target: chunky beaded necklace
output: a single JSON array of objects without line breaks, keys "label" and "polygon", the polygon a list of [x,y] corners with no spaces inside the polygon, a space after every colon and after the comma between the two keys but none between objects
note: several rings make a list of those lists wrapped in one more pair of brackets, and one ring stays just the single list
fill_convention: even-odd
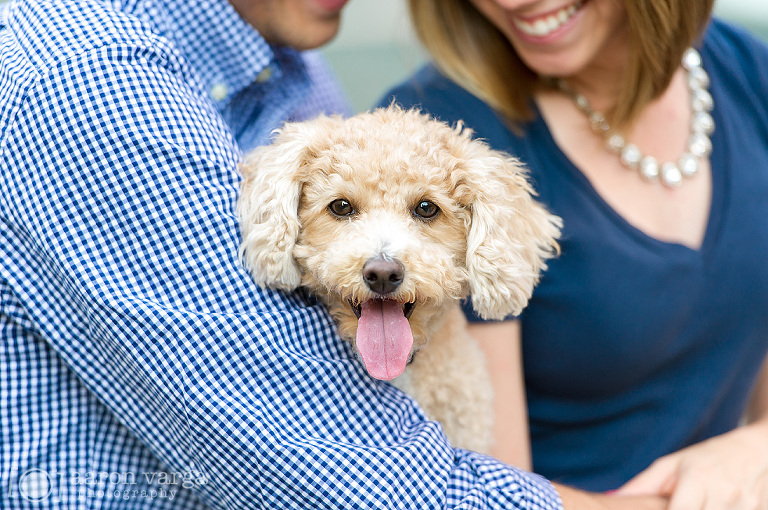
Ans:
[{"label": "chunky beaded necklace", "polygon": [[714,121],[710,113],[714,105],[712,97],[707,90],[709,78],[701,65],[701,57],[696,50],[690,48],[685,51],[681,63],[686,73],[686,80],[691,99],[692,117],[686,150],[677,162],[665,162],[661,164],[652,156],[644,155],[637,146],[626,141],[625,137],[613,130],[606,120],[603,114],[593,109],[586,97],[572,89],[564,80],[558,78],[555,82],[556,86],[573,100],[577,108],[588,117],[592,130],[602,137],[608,150],[618,155],[622,165],[639,172],[642,177],[650,182],[659,180],[666,186],[672,188],[680,187],[684,178],[692,177],[699,171],[703,159],[709,156],[713,146],[709,137],[715,129]]}]

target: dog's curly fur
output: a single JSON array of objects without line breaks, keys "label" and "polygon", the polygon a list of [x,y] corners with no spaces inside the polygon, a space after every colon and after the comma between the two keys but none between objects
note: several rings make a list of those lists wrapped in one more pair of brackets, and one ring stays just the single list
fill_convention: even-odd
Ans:
[{"label": "dog's curly fur", "polygon": [[[547,260],[557,249],[560,221],[535,202],[523,168],[515,158],[492,150],[460,126],[453,128],[414,111],[406,111],[394,106],[346,119],[324,116],[308,122],[285,124],[272,144],[250,153],[241,168],[244,178],[239,206],[243,233],[242,256],[257,284],[290,291],[302,285],[317,294],[328,306],[342,337],[355,343],[358,321],[353,305],[382,297],[366,285],[362,268],[372,259],[394,260],[405,270],[401,284],[384,298],[416,305],[409,320],[413,336],[413,353],[420,351],[395,383],[414,397],[430,417],[441,422],[453,445],[485,452],[490,448],[492,421],[492,393],[482,353],[466,332],[458,302],[471,293],[473,306],[480,316],[494,320],[519,313],[526,304]],[[329,204],[338,199],[347,201],[354,211],[343,218],[329,210]],[[426,200],[440,208],[433,218],[421,218],[414,210]]]}]

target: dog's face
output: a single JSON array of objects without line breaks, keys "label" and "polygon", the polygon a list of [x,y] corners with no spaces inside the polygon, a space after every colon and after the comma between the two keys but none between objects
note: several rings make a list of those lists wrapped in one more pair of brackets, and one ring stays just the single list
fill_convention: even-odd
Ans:
[{"label": "dog's face", "polygon": [[302,285],[324,297],[343,337],[353,339],[371,375],[385,380],[400,375],[412,351],[423,344],[439,325],[441,308],[467,294],[466,241],[471,215],[469,209],[459,203],[456,186],[451,184],[448,168],[438,165],[426,149],[414,153],[415,146],[409,146],[407,152],[383,151],[377,138],[350,140],[345,138],[332,145],[333,157],[321,157],[309,162],[298,209],[298,216],[301,227],[293,254],[302,270]]},{"label": "dog's face", "polygon": [[239,206],[242,221],[244,258],[258,284],[289,290],[304,285],[325,300],[342,336],[354,342],[371,376],[389,380],[401,374],[411,354],[423,345],[439,327],[447,307],[471,292],[478,313],[497,319],[524,307],[546,259],[555,248],[559,222],[531,199],[530,189],[516,160],[495,152],[461,132],[416,113],[392,108],[348,119],[324,118],[285,126],[273,145],[258,150],[245,161],[243,192]]}]

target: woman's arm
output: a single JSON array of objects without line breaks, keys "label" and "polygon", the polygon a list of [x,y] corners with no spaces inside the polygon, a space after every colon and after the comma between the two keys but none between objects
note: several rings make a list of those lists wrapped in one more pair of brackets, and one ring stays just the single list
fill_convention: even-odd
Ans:
[{"label": "woman's arm", "polygon": [[753,423],[759,421],[764,421],[768,420],[768,356],[764,363],[759,377],[757,381],[749,404],[746,413],[746,418],[748,423]]},{"label": "woman's arm", "polygon": [[[521,324],[519,320],[493,323],[471,323],[468,327],[470,335],[476,339],[485,353],[495,393],[495,443],[492,454],[502,461],[527,470],[531,469],[532,464],[522,363]],[[585,492],[565,486],[554,484],[561,498],[564,510],[662,510],[666,508],[667,498],[651,496],[634,496],[626,497],[605,495]]]},{"label": "woman's arm", "polygon": [[495,393],[494,404],[495,421],[494,430],[495,443],[491,454],[506,463],[528,470],[532,470],[532,465],[523,372],[522,367],[521,326],[519,320],[493,323],[474,323],[469,325],[468,329],[471,336],[476,339],[485,353]]}]

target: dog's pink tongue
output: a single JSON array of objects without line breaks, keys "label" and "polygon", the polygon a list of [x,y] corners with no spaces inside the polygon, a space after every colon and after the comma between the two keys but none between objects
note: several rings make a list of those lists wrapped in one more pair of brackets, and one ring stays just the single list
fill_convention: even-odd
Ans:
[{"label": "dog's pink tongue", "polygon": [[367,370],[372,377],[382,380],[392,380],[405,370],[413,343],[413,337],[408,320],[404,315],[401,303],[392,300],[372,299],[361,304],[361,315],[358,321],[356,344]]}]

